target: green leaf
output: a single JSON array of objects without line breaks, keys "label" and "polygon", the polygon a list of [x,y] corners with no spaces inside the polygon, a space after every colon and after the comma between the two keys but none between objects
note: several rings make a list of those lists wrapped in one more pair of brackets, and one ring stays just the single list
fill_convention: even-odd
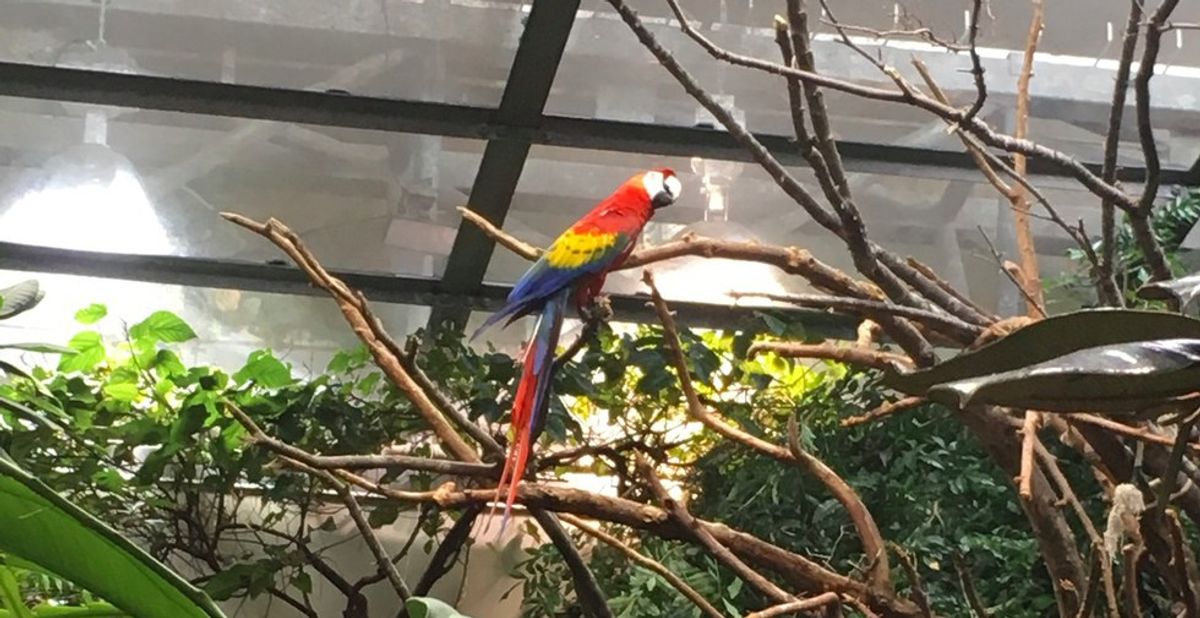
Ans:
[{"label": "green leaf", "polygon": [[6,454],[0,453],[0,522],[0,551],[7,552],[39,565],[57,576],[70,581],[105,599],[134,618],[225,618],[213,601],[110,527],[60,496],[46,485],[17,466]]},{"label": "green leaf", "polygon": [[406,602],[405,606],[408,612],[409,618],[470,618],[458,612],[451,606],[437,599],[429,597],[411,597]]},{"label": "green leaf", "polygon": [[292,585],[303,593],[308,594],[312,594],[312,580],[308,573],[301,571],[292,580]]},{"label": "green leaf", "polygon": [[244,383],[252,381],[268,388],[278,388],[294,383],[289,367],[277,358],[268,350],[257,350],[251,354],[247,362],[233,377],[238,383]]},{"label": "green leaf", "polygon": [[129,618],[128,614],[107,603],[90,603],[83,606],[61,606],[41,605],[34,608],[33,615],[37,618]]},{"label": "green leaf", "polygon": [[93,324],[106,316],[108,311],[106,306],[102,304],[94,303],[86,307],[77,311],[74,317],[76,321],[82,324]]},{"label": "green leaf", "polygon": [[130,328],[130,336],[136,340],[148,340],[156,342],[173,343],[184,342],[195,338],[196,334],[189,325],[175,314],[168,311],[156,311],[144,320]]},{"label": "green leaf", "polygon": [[[1084,349],[1044,362],[1013,370],[968,378],[934,386],[927,392],[933,400],[959,407],[980,403],[1057,412],[1085,411],[1124,413],[1160,408],[1174,398],[1193,393],[1200,380],[1200,339],[1170,339],[1111,345]],[[1194,402],[1186,405],[1188,410],[1196,408]]]},{"label": "green leaf", "polygon": [[13,349],[31,352],[53,354],[71,355],[76,353],[76,350],[68,347],[45,343],[14,343],[12,344],[0,344],[0,349]]},{"label": "green leaf", "polygon": [[36,306],[44,297],[44,291],[40,289],[38,282],[34,280],[28,280],[0,290],[0,320],[11,318]]},{"label": "green leaf", "polygon": [[1190,338],[1200,339],[1200,321],[1168,313],[1132,310],[1096,309],[1054,316],[1034,323],[982,348],[956,357],[925,370],[910,372],[890,371],[884,380],[887,385],[906,394],[923,395],[935,385],[1023,368],[1087,348],[1159,339]]},{"label": "green leaf", "polygon": [[95,331],[82,331],[73,337],[68,343],[68,347],[72,348],[77,353],[61,358],[59,364],[59,370],[65,372],[90,370],[105,359],[106,351],[100,334]]},{"label": "green leaf", "polygon": [[138,385],[133,383],[111,383],[103,386],[103,392],[108,396],[120,401],[131,402],[135,400],[140,393],[140,389]]},{"label": "green leaf", "polygon": [[399,505],[388,502],[372,509],[368,516],[368,522],[371,528],[378,528],[389,525],[395,522],[398,517],[400,512]]},{"label": "green leaf", "polygon": [[16,577],[9,568],[0,566],[0,598],[3,602],[4,607],[16,618],[33,618],[33,614],[25,604]]}]

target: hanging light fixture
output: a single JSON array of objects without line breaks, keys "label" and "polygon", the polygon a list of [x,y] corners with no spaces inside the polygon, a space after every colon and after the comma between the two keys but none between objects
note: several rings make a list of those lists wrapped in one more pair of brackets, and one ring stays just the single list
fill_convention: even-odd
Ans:
[{"label": "hanging light fixture", "polygon": [[[27,244],[79,250],[155,254],[171,254],[174,247],[145,190],[138,174],[130,160],[108,146],[109,119],[125,111],[120,108],[79,104],[65,104],[68,115],[83,117],[83,142],[51,157],[35,172],[25,178],[0,210],[0,239]],[[107,44],[104,37],[107,0],[101,0],[97,40],[71,44],[59,55],[58,66],[127,73],[138,73],[138,67],[127,53]]]},{"label": "hanging light fixture", "polygon": [[[664,296],[675,299],[720,304],[733,302],[730,291],[781,293],[786,291],[777,269],[767,264],[716,258],[684,257],[664,263],[657,273],[658,285]],[[732,191],[734,182],[742,170],[742,163],[693,157],[691,161],[692,170],[700,180],[701,193],[706,201],[703,219],[686,226],[676,234],[673,240],[678,240],[690,235],[736,242],[758,242],[758,238],[749,228],[730,219],[733,198]],[[746,299],[738,302],[744,304],[770,303],[757,299]]]}]

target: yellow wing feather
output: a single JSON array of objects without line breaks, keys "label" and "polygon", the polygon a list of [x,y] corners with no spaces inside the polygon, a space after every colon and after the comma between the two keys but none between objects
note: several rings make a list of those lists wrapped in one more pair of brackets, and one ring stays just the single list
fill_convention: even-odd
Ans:
[{"label": "yellow wing feather", "polygon": [[563,269],[576,268],[589,263],[616,243],[618,234],[614,233],[577,233],[572,230],[567,230],[551,245],[546,254],[546,259],[550,266]]}]

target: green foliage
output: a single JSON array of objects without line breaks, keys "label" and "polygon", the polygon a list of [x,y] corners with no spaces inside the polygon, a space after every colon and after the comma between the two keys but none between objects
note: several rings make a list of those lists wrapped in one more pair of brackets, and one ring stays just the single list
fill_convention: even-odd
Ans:
[{"label": "green foliage", "polygon": [[[57,368],[13,372],[10,381],[0,383],[0,444],[21,466],[143,546],[156,559],[208,564],[208,574],[200,579],[204,589],[217,599],[266,594],[272,588],[311,592],[312,578],[300,568],[305,558],[286,537],[252,555],[246,551],[218,552],[219,540],[235,538],[241,497],[230,490],[236,486],[256,486],[269,504],[255,521],[265,527],[283,521],[286,514],[314,508],[314,486],[307,478],[269,468],[270,455],[245,443],[245,430],[226,413],[227,406],[238,405],[271,433],[309,450],[331,454],[378,452],[397,437],[422,430],[406,399],[380,379],[379,373],[366,365],[365,351],[347,351],[336,358],[340,371],[304,381],[295,380],[290,366],[266,349],[251,353],[244,366],[231,374],[213,366],[183,364],[176,346],[196,337],[193,329],[176,315],[161,310],[132,325],[121,340],[106,339],[96,330],[84,330],[69,339],[73,354],[63,356]],[[95,599],[56,585],[36,585],[27,597],[81,608]],[[76,314],[82,322],[100,321],[107,311],[94,304]],[[80,560],[80,564],[111,570],[111,563]],[[411,483],[429,486],[428,475],[412,474]],[[137,591],[125,575],[107,579]],[[218,517],[213,513],[213,495],[223,496]],[[73,582],[91,590],[96,582],[76,577]],[[56,547],[38,533],[36,546]],[[212,524],[179,528],[180,520]],[[186,615],[179,611],[160,611],[151,615]],[[112,602],[107,590],[93,589]]]},{"label": "green foliage", "polygon": [[[1180,263],[1180,246],[1187,235],[1200,219],[1200,189],[1176,188],[1171,197],[1155,206],[1151,226],[1160,243],[1175,274],[1180,276],[1185,270]],[[1144,301],[1137,298],[1136,291],[1150,280],[1151,274],[1137,243],[1127,216],[1122,216],[1118,223],[1114,240],[1114,261],[1113,268],[1119,289],[1124,291],[1127,305],[1133,307],[1145,305]],[[1081,303],[1085,306],[1094,306],[1096,302],[1095,291],[1089,274],[1090,264],[1081,250],[1073,248],[1066,253],[1076,267],[1076,272],[1065,276],[1049,283],[1051,290],[1064,292],[1076,303]],[[1092,248],[1099,254],[1102,249],[1102,241],[1097,239]]]},{"label": "green foliage", "polygon": [[[223,614],[210,600],[181,578],[111,528],[64,499],[43,483],[15,465],[0,451],[0,522],[0,550],[16,555],[108,599],[130,615],[140,618],[163,616],[223,618]],[[0,567],[0,588],[8,611],[24,618],[32,618],[36,613],[27,608],[19,592],[14,574],[6,567]]]}]

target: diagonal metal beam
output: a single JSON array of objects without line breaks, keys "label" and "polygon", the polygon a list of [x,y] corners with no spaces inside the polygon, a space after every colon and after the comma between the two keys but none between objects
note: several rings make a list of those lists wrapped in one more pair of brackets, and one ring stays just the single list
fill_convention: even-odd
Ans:
[{"label": "diagonal metal beam", "polygon": [[[495,115],[497,121],[507,125],[533,128],[538,126],[572,27],[580,0],[535,0],[521,36],[501,101]],[[515,138],[496,138],[487,143],[469,199],[471,208],[497,226],[503,225],[531,146],[531,140]],[[470,293],[481,285],[494,249],[494,241],[469,222],[463,221],[460,225],[446,264],[441,286],[448,293]],[[429,327],[445,327],[464,328],[470,310],[458,305],[434,306]]]},{"label": "diagonal metal beam", "polygon": [[[305,274],[293,266],[235,260],[192,257],[119,254],[41,247],[0,241],[0,270],[7,270],[116,279],[140,282],[306,296],[325,296],[324,292],[312,286]],[[456,304],[469,310],[492,311],[500,307],[510,288],[496,285],[481,285],[470,294],[452,294],[441,290],[436,279],[349,271],[330,271],[350,286],[363,292],[371,301],[421,306]],[[681,322],[693,327],[761,331],[766,326],[753,309],[728,305],[672,301],[672,308],[678,311]],[[770,310],[803,325],[809,335],[853,340],[858,319],[821,311],[784,307]],[[622,321],[654,323],[658,317],[647,305],[645,296],[619,295],[611,298],[616,318]]]}]

